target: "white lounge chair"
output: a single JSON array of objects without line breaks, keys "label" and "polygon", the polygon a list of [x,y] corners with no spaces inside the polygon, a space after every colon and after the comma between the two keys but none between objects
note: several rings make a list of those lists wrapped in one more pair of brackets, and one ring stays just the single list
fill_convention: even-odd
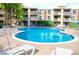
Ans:
[{"label": "white lounge chair", "polygon": [[30,45],[22,45],[24,46],[20,46],[10,50],[4,51],[1,52],[0,55],[21,55],[23,53],[27,54],[27,50],[28,51],[32,49],[32,53],[29,55],[33,55],[35,51],[35,47],[34,47]]},{"label": "white lounge chair", "polygon": [[63,48],[57,47],[55,53],[53,50],[51,54],[58,55],[72,55],[73,53],[74,52],[70,49]]}]

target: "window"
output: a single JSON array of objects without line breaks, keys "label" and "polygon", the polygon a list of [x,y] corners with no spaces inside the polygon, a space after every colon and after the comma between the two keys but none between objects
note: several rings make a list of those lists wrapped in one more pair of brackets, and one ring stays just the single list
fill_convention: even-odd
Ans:
[{"label": "window", "polygon": [[69,15],[65,15],[64,18],[70,18],[70,16]]},{"label": "window", "polygon": [[54,18],[60,18],[62,16],[58,15],[54,15]]},{"label": "window", "polygon": [[75,11],[74,9],[73,14],[76,14],[76,10]]},{"label": "window", "polygon": [[3,17],[3,14],[0,14],[0,17]]},{"label": "window", "polygon": [[48,16],[48,20],[52,19],[50,18],[52,17]]},{"label": "window", "polygon": [[61,9],[54,9],[55,12],[61,12]]},{"label": "window", "polygon": [[70,12],[72,10],[70,9],[64,9],[64,12]]},{"label": "window", "polygon": [[36,10],[38,9],[35,8],[31,9],[31,11],[38,11]]}]

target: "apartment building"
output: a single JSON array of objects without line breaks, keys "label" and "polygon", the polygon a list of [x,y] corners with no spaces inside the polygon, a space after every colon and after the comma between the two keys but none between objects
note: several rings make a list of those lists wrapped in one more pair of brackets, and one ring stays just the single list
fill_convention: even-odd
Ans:
[{"label": "apartment building", "polygon": [[59,6],[58,8],[54,8],[54,19],[55,23],[56,21],[60,21],[59,22],[58,26],[66,26],[71,22],[72,18],[72,16],[73,12],[71,8],[67,8],[64,6]]},{"label": "apartment building", "polygon": [[[45,9],[31,8],[23,8],[24,12],[25,12],[24,16],[24,20],[22,22],[23,25],[26,26],[35,26],[35,22],[37,21],[44,20],[50,20],[54,22],[55,24],[55,26],[68,26],[70,22],[74,21],[78,22],[76,21],[79,21],[79,9],[75,9],[69,8],[65,6],[58,6],[58,7],[51,9]],[[0,10],[0,21],[2,24],[5,19],[5,15],[4,17],[5,14],[5,12],[4,9],[3,11],[1,7]]]},{"label": "apartment building", "polygon": [[25,13],[24,18],[24,22],[23,20],[24,24],[25,25],[26,25],[30,26],[31,24],[31,26],[34,25],[35,21],[38,21],[39,19],[38,13],[39,15],[38,10],[37,8],[23,8],[23,9]]},{"label": "apartment building", "polygon": [[79,9],[73,9],[72,20],[78,22],[79,22]]},{"label": "apartment building", "polygon": [[65,25],[67,26],[72,19],[73,10],[71,8],[67,8],[64,6],[59,6],[59,7],[52,9],[40,9],[40,19],[45,20],[50,20],[54,21],[55,25],[58,26],[56,25],[60,26]]}]

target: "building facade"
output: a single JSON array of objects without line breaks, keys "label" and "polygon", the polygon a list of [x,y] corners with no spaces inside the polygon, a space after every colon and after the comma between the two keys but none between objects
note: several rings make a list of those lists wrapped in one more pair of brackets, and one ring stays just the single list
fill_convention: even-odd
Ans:
[{"label": "building facade", "polygon": [[70,22],[75,21],[77,21],[78,23],[79,19],[79,9],[74,9],[68,8],[64,6],[59,6],[59,7],[51,9],[41,9],[39,10],[40,14],[39,18],[42,20],[50,20],[54,21],[55,25],[58,26],[68,26]]},{"label": "building facade", "polygon": [[[78,22],[76,21],[79,21],[79,9],[76,9],[68,8],[65,6],[61,6],[51,9],[45,9],[31,8],[23,8],[25,14],[24,15],[24,20],[22,21],[24,26],[34,26],[34,25],[36,21],[45,20],[50,20],[54,22],[55,24],[55,26],[68,26],[70,22],[74,21]],[[0,22],[4,20],[5,20],[5,16],[3,15],[5,15],[5,11],[3,11],[0,7]]]},{"label": "building facade", "polygon": [[39,16],[38,13],[39,15],[38,10],[37,8],[23,8],[24,12],[25,12],[24,19],[24,25],[32,26],[34,23],[34,21],[38,21],[39,20]]}]

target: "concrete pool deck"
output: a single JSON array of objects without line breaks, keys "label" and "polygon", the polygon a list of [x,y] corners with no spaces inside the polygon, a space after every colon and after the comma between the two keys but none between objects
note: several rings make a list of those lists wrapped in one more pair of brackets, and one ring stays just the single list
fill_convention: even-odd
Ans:
[{"label": "concrete pool deck", "polygon": [[52,51],[55,51],[56,47],[68,48],[69,49],[73,50],[73,55],[79,55],[79,31],[77,30],[70,29],[66,28],[65,31],[67,33],[72,35],[76,35],[78,38],[78,40],[77,41],[65,44],[49,44],[51,45],[45,44],[38,44],[30,43],[22,42],[18,40],[16,40],[11,36],[15,33],[18,32],[17,28],[9,28],[5,29],[2,33],[0,33],[1,34],[0,37],[0,49],[3,48],[7,47],[8,45],[8,40],[7,40],[8,38],[11,46],[13,45],[17,46],[27,44],[31,44],[29,45],[35,46],[35,47],[38,51],[38,52],[34,54],[36,55],[50,55]]}]

